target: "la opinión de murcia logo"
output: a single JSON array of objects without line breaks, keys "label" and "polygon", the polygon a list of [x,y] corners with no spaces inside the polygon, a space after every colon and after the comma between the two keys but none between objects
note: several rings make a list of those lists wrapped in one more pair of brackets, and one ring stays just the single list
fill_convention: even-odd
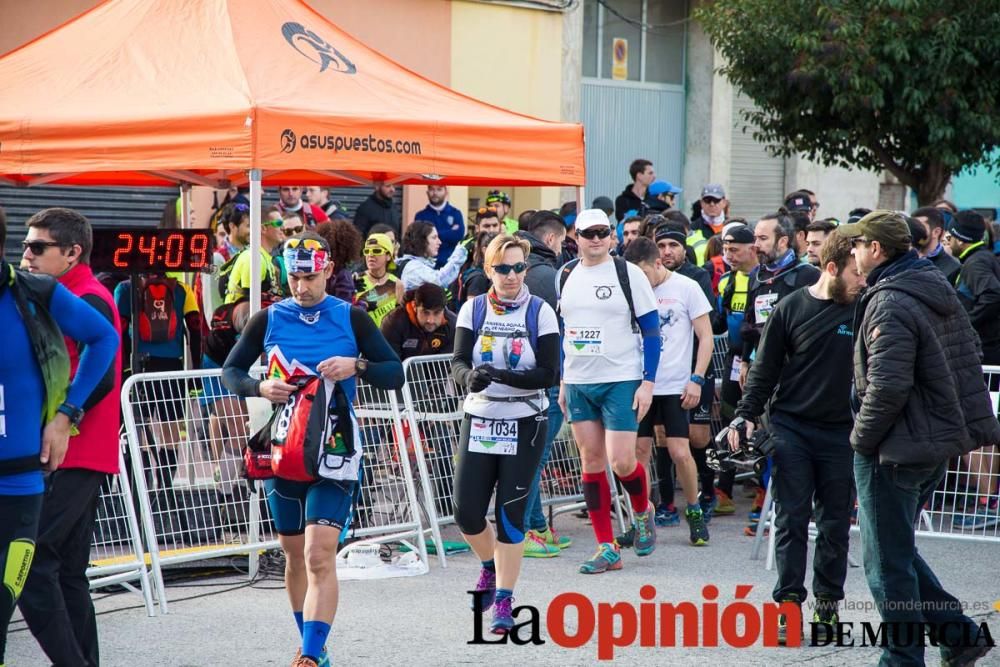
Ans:
[{"label": "la opini\u00f3n de murcia logo", "polygon": [[345,56],[320,36],[313,32],[306,29],[302,24],[294,22],[285,22],[282,27],[282,33],[286,41],[303,56],[320,65],[320,72],[327,71],[332,65],[332,71],[348,74],[355,74],[357,70],[356,66]]}]

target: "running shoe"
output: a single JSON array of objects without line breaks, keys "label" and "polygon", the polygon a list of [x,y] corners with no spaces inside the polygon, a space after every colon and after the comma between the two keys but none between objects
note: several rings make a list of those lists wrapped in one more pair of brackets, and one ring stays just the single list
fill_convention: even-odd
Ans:
[{"label": "running shoe", "polygon": [[720,515],[730,515],[734,514],[736,510],[734,502],[730,496],[720,489],[715,490],[717,501],[717,503],[713,513]]},{"label": "running shoe", "polygon": [[708,544],[709,540],[709,535],[707,527],[704,520],[703,513],[700,509],[690,509],[686,510],[685,517],[690,529],[690,541],[693,546],[704,546]]},{"label": "running shoe", "polygon": [[624,534],[616,536],[615,539],[616,544],[621,548],[631,548],[634,546],[635,534],[635,528],[633,524],[626,530]]},{"label": "running shoe", "polygon": [[654,521],[657,526],[668,526],[679,525],[680,521],[679,513],[674,505],[668,505],[660,504],[656,510],[655,514]]},{"label": "running shoe", "polygon": [[319,667],[319,663],[314,660],[310,658],[298,655],[295,660],[291,663],[291,667]]},{"label": "running shoe", "polygon": [[600,543],[594,556],[580,566],[580,572],[586,574],[597,574],[609,571],[622,569],[621,555],[618,546],[613,543]]},{"label": "running shoe", "polygon": [[527,558],[548,558],[557,557],[560,553],[560,549],[556,546],[547,544],[545,540],[534,530],[530,530],[525,533],[525,538],[523,542],[523,555]]},{"label": "running shoe", "polygon": [[989,504],[977,503],[974,513],[960,514],[956,514],[953,519],[953,527],[960,529],[977,529],[989,527],[996,525],[1000,522],[1000,511],[997,507],[990,508]]},{"label": "running shoe", "polygon": [[710,523],[714,511],[718,503],[717,497],[713,495],[709,501],[703,498],[699,500],[699,504],[702,510],[706,526]]},{"label": "running shoe", "polygon": [[512,612],[513,597],[506,597],[497,601],[493,609],[493,614],[490,629],[493,634],[503,635],[507,634],[514,624]]},{"label": "running shoe", "polygon": [[486,612],[493,604],[496,592],[496,573],[485,568],[481,568],[480,575],[474,590],[478,592],[483,590],[485,593],[480,599],[480,612]]},{"label": "running shoe", "polygon": [[[783,646],[787,644],[787,633],[788,617],[784,614],[779,614],[778,618],[777,639],[778,644]],[[797,605],[801,604],[795,597],[784,600],[783,602],[791,602]]]},{"label": "running shoe", "polygon": [[765,497],[765,490],[758,487],[753,501],[752,502],[748,517],[750,524],[756,524],[760,519],[760,518]]},{"label": "running shoe", "polygon": [[812,623],[818,635],[822,634],[822,636],[832,639],[839,623],[838,604],[836,600],[831,600],[823,598],[818,598],[816,602],[812,619]]},{"label": "running shoe", "polygon": [[[330,663],[327,648],[324,646],[318,662],[314,663],[319,667],[329,667]],[[297,651],[292,664],[294,667],[302,657],[301,652],[301,646]],[[1,664],[0,667],[4,667]]]},{"label": "running shoe", "polygon": [[635,530],[635,540],[633,545],[637,556],[641,557],[649,555],[655,550],[656,542],[656,536],[652,506],[647,506],[647,511],[642,513],[635,513],[635,520],[633,525]]},{"label": "running shoe", "polygon": [[572,543],[572,539],[561,535],[552,527],[548,527],[545,531],[535,531],[539,537],[543,539],[547,545],[558,547],[560,550],[568,548]]}]

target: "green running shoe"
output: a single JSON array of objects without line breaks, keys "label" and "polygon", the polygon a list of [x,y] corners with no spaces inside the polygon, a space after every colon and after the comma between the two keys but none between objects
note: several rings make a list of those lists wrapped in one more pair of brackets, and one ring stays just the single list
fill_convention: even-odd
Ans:
[{"label": "green running shoe", "polygon": [[635,523],[634,521],[635,533],[634,548],[637,556],[644,557],[654,552],[656,545],[656,535],[654,519],[654,513],[651,506],[648,506],[646,512],[635,514]]},{"label": "green running shoe", "polygon": [[600,543],[594,556],[580,566],[580,572],[586,574],[597,574],[609,571],[622,569],[621,555],[617,545],[613,543]]},{"label": "green running shoe", "polygon": [[690,541],[693,546],[704,546],[708,544],[709,540],[709,533],[704,520],[704,516],[702,511],[699,507],[698,509],[687,509],[685,512],[685,518],[689,526],[690,532]]}]

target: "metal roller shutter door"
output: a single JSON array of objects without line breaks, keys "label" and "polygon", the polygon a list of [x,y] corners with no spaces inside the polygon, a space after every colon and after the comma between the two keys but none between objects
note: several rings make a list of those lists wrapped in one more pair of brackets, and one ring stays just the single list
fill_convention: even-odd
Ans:
[{"label": "metal roller shutter door", "polygon": [[727,196],[731,204],[729,215],[743,217],[750,221],[754,221],[763,215],[776,211],[783,201],[785,169],[784,158],[774,157],[765,150],[765,145],[755,140],[750,127],[743,131],[744,122],[741,111],[754,109],[754,103],[742,93],[736,93],[733,102],[732,156],[730,168],[730,182],[727,188]]}]

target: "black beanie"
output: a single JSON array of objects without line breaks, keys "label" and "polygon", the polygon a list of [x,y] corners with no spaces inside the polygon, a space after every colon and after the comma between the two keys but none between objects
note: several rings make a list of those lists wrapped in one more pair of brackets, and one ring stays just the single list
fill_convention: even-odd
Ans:
[{"label": "black beanie", "polygon": [[977,243],[983,241],[986,232],[985,221],[982,215],[972,210],[964,210],[957,213],[948,231],[954,237],[966,243]]}]

